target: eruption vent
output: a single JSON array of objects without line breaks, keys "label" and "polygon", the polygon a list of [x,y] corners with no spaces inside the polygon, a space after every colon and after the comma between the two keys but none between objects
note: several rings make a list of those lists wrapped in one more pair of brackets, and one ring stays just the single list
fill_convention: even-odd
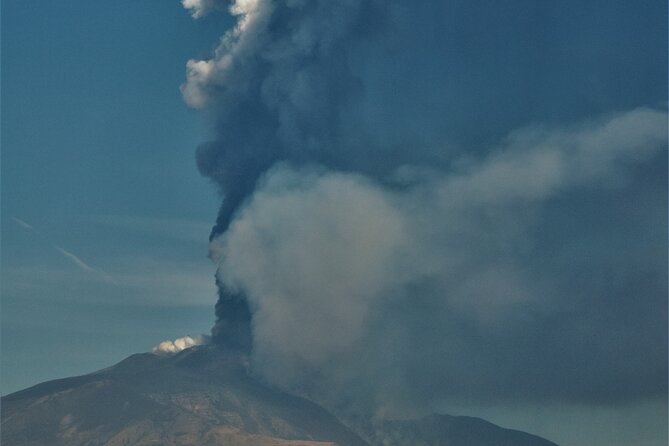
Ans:
[{"label": "eruption vent", "polygon": [[181,351],[203,343],[202,339],[195,339],[189,336],[184,337],[175,339],[174,341],[168,340],[164,341],[160,343],[152,349],[152,352],[156,354],[166,354],[177,353]]}]

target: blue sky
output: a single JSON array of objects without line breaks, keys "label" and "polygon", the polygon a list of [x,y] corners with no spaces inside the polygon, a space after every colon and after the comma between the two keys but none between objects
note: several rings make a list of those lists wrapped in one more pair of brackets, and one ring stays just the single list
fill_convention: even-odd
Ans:
[{"label": "blue sky", "polygon": [[[478,282],[457,288],[425,276],[449,262],[419,270],[409,287],[424,294],[416,301],[400,296],[385,307],[377,324],[403,328],[386,332],[375,326],[361,339],[375,347],[392,345],[396,364],[431,363],[424,371],[405,370],[415,395],[456,394],[458,389],[440,385],[442,369],[483,389],[495,389],[496,382],[507,383],[506,391],[523,393],[514,401],[503,395],[482,402],[475,390],[470,398],[440,401],[443,411],[478,416],[575,446],[660,445],[666,442],[666,398],[657,395],[658,378],[666,380],[666,304],[666,147],[610,160],[584,148],[582,158],[603,162],[605,174],[590,166],[594,181],[571,171],[539,193],[541,203],[518,207],[512,177],[487,192],[502,204],[493,203],[495,225],[476,220],[476,186],[466,206],[426,212],[439,204],[418,194],[395,195],[383,185],[399,179],[447,192],[451,176],[475,183],[506,159],[513,168],[531,163],[534,148],[525,141],[604,141],[611,146],[640,128],[638,153],[646,149],[643,117],[667,116],[667,27],[665,2],[587,1],[562,2],[437,0],[424,2],[396,1],[379,15],[352,25],[369,37],[344,50],[353,80],[346,86],[354,97],[339,117],[338,142],[314,154],[295,152],[327,167],[324,171],[274,170],[255,202],[238,220],[272,217],[261,235],[302,237],[313,232],[324,214],[342,225],[360,209],[327,192],[333,184],[369,204],[350,229],[377,211],[385,218],[372,220],[373,233],[394,216],[414,224],[416,238],[426,237],[432,247],[412,250],[438,260],[460,240],[468,240],[460,273]],[[214,322],[215,267],[207,257],[208,236],[221,202],[215,182],[220,180],[229,138],[242,146],[256,134],[269,135],[270,149],[284,150],[273,115],[229,120],[221,110],[264,110],[266,100],[227,98],[215,79],[195,86],[219,104],[201,113],[187,107],[178,88],[186,79],[186,60],[208,59],[234,18],[219,12],[194,21],[177,0],[68,1],[4,0],[2,4],[2,350],[1,391],[5,394],[45,380],[90,372],[152,347],[162,340],[208,332]],[[269,290],[291,289],[290,274],[308,278],[287,258],[288,272],[276,282],[274,263],[259,277],[253,275],[273,250],[233,232],[227,240],[234,258],[257,269],[248,273],[232,262],[226,273],[253,289],[267,279]],[[506,288],[537,297],[523,310],[506,318],[475,302],[458,301],[458,293],[503,295]],[[517,354],[517,364],[473,371],[451,365],[441,346],[447,324],[457,327],[446,350],[455,355],[466,345],[465,363],[486,364]],[[295,122],[315,134],[331,125],[332,115],[318,109]],[[356,238],[339,263],[352,265],[387,248],[350,255],[370,240]],[[209,159],[201,156],[211,180],[197,173],[195,150],[202,141],[213,141]],[[592,357],[602,358],[577,373],[569,367]],[[508,273],[502,278],[478,266],[490,263]],[[287,199],[277,215],[267,197]],[[467,239],[470,226],[481,230],[478,236]],[[260,293],[253,303],[272,306]],[[614,138],[597,126],[608,122]],[[319,268],[320,254],[305,266]],[[462,319],[440,310],[462,310]],[[558,144],[552,155],[570,154]],[[325,278],[338,267],[326,263]],[[384,281],[375,279],[361,282],[373,287]],[[312,351],[295,350],[310,361]],[[489,247],[499,235],[500,250]],[[565,165],[578,171],[579,160]],[[290,325],[301,318],[297,307]],[[318,291],[331,284],[313,283]],[[309,242],[303,258],[313,254]]]},{"label": "blue sky", "polygon": [[[2,4],[2,234],[3,290],[2,310],[3,352],[2,385],[3,394],[48,379],[83,373],[104,367],[136,351],[144,351],[167,337],[208,332],[215,295],[212,264],[206,257],[208,232],[218,204],[215,189],[196,172],[193,151],[204,132],[197,116],[183,104],[178,87],[183,81],[185,60],[208,50],[220,34],[221,21],[193,22],[178,2],[151,1],[131,2],[100,2],[78,1],[63,3],[9,0]],[[70,252],[95,270],[87,270],[54,247]],[[30,224],[32,229],[20,225],[17,220]]]}]

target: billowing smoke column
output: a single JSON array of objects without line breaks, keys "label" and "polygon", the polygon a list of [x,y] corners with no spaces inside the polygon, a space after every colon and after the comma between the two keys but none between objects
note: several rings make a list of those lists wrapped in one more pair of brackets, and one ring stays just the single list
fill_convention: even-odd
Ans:
[{"label": "billowing smoke column", "polygon": [[[371,2],[367,0],[319,1],[305,0],[280,1],[266,0],[238,0],[229,5],[230,13],[237,17],[237,26],[226,34],[211,60],[188,61],[186,82],[182,87],[183,96],[190,106],[207,110],[215,121],[217,139],[200,145],[197,151],[197,161],[200,172],[218,183],[224,198],[211,239],[226,231],[235,212],[246,198],[251,194],[260,175],[280,160],[294,163],[317,162],[328,165],[337,164],[336,146],[339,135],[338,121],[344,105],[351,99],[356,83],[347,66],[347,46],[371,28],[362,20],[370,15]],[[219,282],[220,298],[216,306],[217,324],[213,331],[213,339],[223,342],[233,342],[237,348],[248,349],[250,340],[249,327],[250,313],[244,297],[231,291]],[[221,4],[210,1],[189,1],[182,2],[198,18]]]},{"label": "billowing smoke column", "polygon": [[[507,128],[505,137],[456,155],[442,139],[424,145],[410,130],[439,128],[444,118],[424,107],[399,128],[383,128],[407,145],[400,150],[351,117],[363,108],[380,127],[387,111],[377,104],[355,105],[365,83],[354,76],[366,68],[355,48],[375,31],[380,11],[373,0],[182,0],[195,18],[215,9],[227,9],[238,19],[235,27],[225,35],[210,60],[189,61],[182,92],[187,104],[203,110],[214,126],[215,138],[197,148],[198,169],[217,184],[224,198],[211,238],[211,256],[218,264],[219,297],[212,340],[228,349],[250,353],[254,371],[273,383],[307,395],[332,407],[390,413],[395,410],[434,410],[445,402],[570,401],[582,404],[618,404],[666,396],[666,176],[667,110],[639,107],[621,111],[609,109],[594,119],[584,112],[567,123]],[[408,111],[418,102],[441,105],[433,97],[443,85],[427,85],[422,97],[416,80],[404,95]],[[406,14],[419,14],[411,34],[429,31],[426,13],[406,1]],[[366,72],[374,79],[391,79],[378,73],[399,69],[394,59]],[[421,39],[415,46],[436,66],[429,43]],[[490,121],[503,122],[509,114],[503,105]],[[515,100],[529,88],[521,78]],[[388,95],[394,94],[392,85],[379,89]],[[470,91],[488,91],[477,83]]]},{"label": "billowing smoke column", "polygon": [[259,176],[278,161],[317,162],[329,165],[337,162],[336,146],[339,135],[338,123],[343,107],[351,98],[356,82],[347,66],[347,47],[366,30],[362,20],[369,15],[363,13],[371,2],[365,0],[327,1],[295,1],[249,0],[233,2],[229,11],[238,18],[237,26],[226,34],[211,60],[187,62],[187,80],[181,89],[188,105],[210,111],[215,119],[217,139],[201,145],[196,153],[199,170],[218,184],[225,198],[211,237],[225,232],[236,209],[253,190]]}]

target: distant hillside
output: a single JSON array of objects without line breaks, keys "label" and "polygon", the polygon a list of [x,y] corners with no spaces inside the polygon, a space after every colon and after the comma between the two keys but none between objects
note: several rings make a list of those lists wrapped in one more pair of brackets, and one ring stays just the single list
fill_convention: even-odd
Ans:
[{"label": "distant hillside", "polygon": [[369,425],[358,429],[371,444],[382,446],[545,446],[557,446],[556,444],[540,437],[516,430],[505,429],[478,418],[435,414],[415,420],[397,420],[385,421],[373,426]]},{"label": "distant hillside", "polygon": [[103,446],[142,445],[181,446],[191,445],[214,446],[370,446],[556,446],[550,442],[525,433],[503,429],[479,419],[461,417],[435,416],[413,421],[389,421],[375,427],[360,428],[357,434],[320,406],[305,399],[269,388],[248,375],[240,359],[227,357],[212,346],[200,346],[169,356],[158,356],[150,353],[134,355],[112,367],[87,375],[48,382],[2,397],[2,425],[1,438],[3,446]]}]

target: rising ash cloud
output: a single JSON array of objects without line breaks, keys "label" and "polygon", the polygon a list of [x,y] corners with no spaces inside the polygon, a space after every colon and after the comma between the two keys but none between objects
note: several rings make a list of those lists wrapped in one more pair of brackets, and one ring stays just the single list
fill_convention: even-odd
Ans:
[{"label": "rising ash cloud", "polygon": [[[442,81],[458,75],[467,63],[462,54],[443,50],[454,43],[423,45],[424,34],[434,33],[436,3],[428,2],[422,11],[399,1],[386,6],[373,1],[239,0],[235,2],[183,1],[195,18],[225,8],[238,19],[236,27],[226,33],[210,59],[190,62],[182,92],[188,105],[202,109],[216,137],[197,148],[197,167],[219,187],[224,199],[212,236],[212,256],[218,263],[219,299],[213,341],[250,354],[254,372],[272,383],[308,395],[333,407],[369,411],[432,410],[444,401],[566,401],[590,404],[618,404],[666,397],[667,355],[666,169],[667,113],[652,88],[642,91],[621,87],[605,74],[618,64],[603,57],[599,65],[578,67],[564,80],[565,94],[546,105],[494,104],[498,111],[480,110],[480,120],[446,134],[458,112],[440,105],[454,94]],[[542,82],[515,82],[512,75],[542,60],[541,48],[508,55],[510,71],[464,82],[471,96],[458,98],[459,115],[468,116],[484,94],[474,88],[505,81],[513,93],[541,96]],[[600,95],[579,107],[567,88],[592,75],[599,75]],[[462,43],[462,34],[443,33],[460,43],[459,50],[488,55],[492,71],[497,57],[492,42]],[[414,60],[442,74],[424,85],[425,72],[412,72],[397,62]],[[569,47],[571,40],[551,30],[533,30],[554,47]],[[446,12],[485,19],[496,12],[462,6]],[[527,20],[533,9],[515,16],[502,14],[500,20],[510,26]],[[624,16],[612,7],[600,12],[614,23]],[[394,108],[383,110],[380,94],[392,95]],[[386,84],[394,72],[406,82]],[[503,98],[509,93],[489,92],[489,98]],[[600,32],[615,32],[605,20]],[[568,13],[553,11],[556,23]],[[568,61],[557,61],[555,67],[564,71]],[[561,103],[571,114],[555,113]],[[510,42],[522,38],[506,30]],[[426,100],[437,107],[415,107]],[[633,58],[645,58],[622,47]],[[477,59],[471,69],[486,65]]]}]

